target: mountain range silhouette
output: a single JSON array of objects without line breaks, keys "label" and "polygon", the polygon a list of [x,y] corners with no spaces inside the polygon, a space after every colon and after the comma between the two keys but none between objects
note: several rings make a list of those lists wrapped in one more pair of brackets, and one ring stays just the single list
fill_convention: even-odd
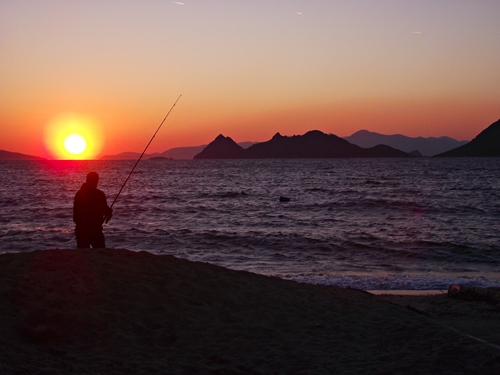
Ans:
[{"label": "mountain range silhouette", "polygon": [[[394,135],[384,135],[365,130],[361,130],[348,137],[341,138],[332,134],[328,135],[319,131],[311,131],[301,136],[286,137],[278,133],[269,141],[260,143],[248,142],[235,143],[231,138],[220,135],[210,144],[191,147],[179,147],[170,149],[160,153],[145,154],[145,159],[151,158],[162,159],[226,158],[295,158],[316,157],[320,158],[343,157],[387,157],[434,156],[445,157],[500,156],[500,119],[478,134],[471,142],[459,141],[448,137],[412,138],[398,134]],[[39,157],[10,151],[0,150],[0,160],[47,160]],[[135,152],[126,152],[114,155],[105,155],[99,160],[137,160],[141,153]]]},{"label": "mountain range silhouette", "polygon": [[386,145],[380,145],[370,148],[363,148],[349,142],[344,139],[332,134],[329,135],[317,130],[307,132],[303,135],[283,136],[279,133],[275,134],[272,139],[266,142],[257,143],[245,149],[240,146],[229,137],[220,135],[201,152],[193,157],[196,159],[263,159],[274,158],[278,159],[283,158],[347,158],[364,157],[368,158],[375,157],[414,157],[411,154],[398,150]]},{"label": "mountain range silhouette", "polygon": [[[363,148],[333,134],[328,135],[316,130],[300,136],[284,137],[278,133],[269,141],[255,144],[246,149],[239,146],[230,138],[220,135],[201,152],[193,157],[196,159],[222,159],[245,158],[344,158],[363,157],[367,158],[382,157],[409,157],[422,155],[421,150],[414,150],[410,152],[405,152],[385,144],[379,144],[373,147]],[[363,137],[366,142],[373,142],[377,138],[388,143],[399,141],[399,145],[406,142],[408,150],[420,144],[421,146],[448,147],[454,143],[460,145],[450,150],[434,155],[441,157],[479,157],[500,156],[500,119],[483,131],[470,142],[460,142],[447,137],[425,139],[421,138],[412,138],[399,135],[391,136],[385,136],[365,131],[360,131],[347,138],[361,142]],[[424,148],[425,153],[433,152],[428,148]]]}]

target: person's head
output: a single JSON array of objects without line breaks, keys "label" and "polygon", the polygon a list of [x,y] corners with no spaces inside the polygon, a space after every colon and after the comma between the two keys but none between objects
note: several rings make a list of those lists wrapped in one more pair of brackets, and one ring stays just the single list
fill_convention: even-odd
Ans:
[{"label": "person's head", "polygon": [[98,173],[94,172],[89,172],[86,177],[86,183],[92,187],[96,188],[98,184],[99,178],[99,177]]}]

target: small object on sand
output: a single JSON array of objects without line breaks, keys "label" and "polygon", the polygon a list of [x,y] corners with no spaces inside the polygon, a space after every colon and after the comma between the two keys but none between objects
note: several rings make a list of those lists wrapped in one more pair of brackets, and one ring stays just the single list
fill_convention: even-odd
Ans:
[{"label": "small object on sand", "polygon": [[460,293],[460,289],[461,289],[460,285],[452,284],[451,284],[448,289],[448,293],[449,295],[453,295],[459,293]]},{"label": "small object on sand", "polygon": [[453,298],[458,299],[470,301],[484,301],[497,304],[500,303],[500,291],[493,289],[482,288],[451,284],[448,289],[448,295]]},{"label": "small object on sand", "polygon": [[280,203],[281,202],[289,202],[291,199],[287,197],[281,196],[279,198]]},{"label": "small object on sand", "polygon": [[474,287],[467,286],[461,285],[453,284],[449,286],[448,291],[448,295],[453,298],[465,300],[478,300],[477,296],[475,295],[478,288]]}]

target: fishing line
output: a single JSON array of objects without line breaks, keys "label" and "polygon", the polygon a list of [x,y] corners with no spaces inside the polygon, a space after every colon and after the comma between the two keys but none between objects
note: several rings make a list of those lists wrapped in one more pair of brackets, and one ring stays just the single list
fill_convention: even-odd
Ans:
[{"label": "fishing line", "polygon": [[144,155],[146,151],[158,132],[169,115],[182,95],[183,94],[181,94],[174,103],[162,121],[150,140],[149,141],[144,150],[135,164],[132,169],[119,191],[112,203],[110,207],[111,209],[117,200],[123,189],[130,178],[136,167]]}]

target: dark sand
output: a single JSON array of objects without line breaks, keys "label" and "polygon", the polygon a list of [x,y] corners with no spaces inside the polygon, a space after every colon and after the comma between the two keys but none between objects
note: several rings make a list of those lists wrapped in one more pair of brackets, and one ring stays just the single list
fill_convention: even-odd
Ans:
[{"label": "dark sand", "polygon": [[207,264],[190,262],[169,256],[157,256],[144,252],[104,249],[100,250],[54,250],[0,255],[0,374],[274,374],[500,374],[500,349],[467,336],[471,335],[500,346],[499,308],[491,303],[454,300],[445,295],[421,297],[375,296],[362,291],[309,285],[230,270]]}]

